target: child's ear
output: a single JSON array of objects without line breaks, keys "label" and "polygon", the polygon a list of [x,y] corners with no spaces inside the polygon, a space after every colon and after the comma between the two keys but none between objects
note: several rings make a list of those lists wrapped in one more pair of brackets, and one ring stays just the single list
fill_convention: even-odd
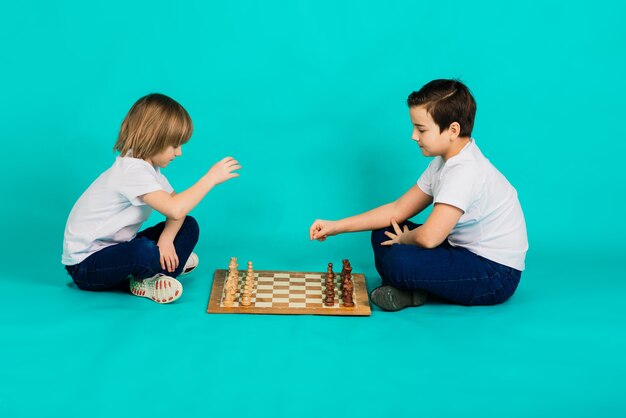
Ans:
[{"label": "child's ear", "polygon": [[459,137],[461,129],[460,124],[457,122],[452,122],[449,127],[448,130],[450,135],[450,139],[453,140]]}]

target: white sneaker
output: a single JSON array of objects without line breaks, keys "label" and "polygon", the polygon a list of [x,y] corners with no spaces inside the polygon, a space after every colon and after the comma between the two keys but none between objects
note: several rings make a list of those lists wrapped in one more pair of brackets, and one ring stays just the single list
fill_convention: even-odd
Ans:
[{"label": "white sneaker", "polygon": [[199,258],[196,253],[192,252],[189,257],[180,275],[178,276],[182,276],[188,274],[192,271],[198,266],[199,262]]},{"label": "white sneaker", "polygon": [[172,302],[176,300],[182,295],[183,291],[181,283],[174,278],[162,274],[158,274],[155,276],[141,280],[130,279],[130,290],[134,295],[149,298],[158,303],[164,304]]}]

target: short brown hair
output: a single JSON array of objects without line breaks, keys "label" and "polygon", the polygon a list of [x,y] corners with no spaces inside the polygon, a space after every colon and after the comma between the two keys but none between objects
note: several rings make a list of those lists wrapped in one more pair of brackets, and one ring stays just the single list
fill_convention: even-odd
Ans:
[{"label": "short brown hair", "polygon": [[438,79],[430,82],[423,86],[419,91],[411,93],[408,97],[407,101],[408,107],[425,106],[426,111],[432,116],[434,121],[439,127],[441,132],[447,129],[454,122],[459,123],[461,128],[460,137],[471,137],[477,105],[469,89],[463,83],[458,80],[450,79]]},{"label": "short brown hair", "polygon": [[192,121],[186,110],[177,102],[171,98],[162,94],[154,93],[140,98],[130,109],[122,123],[114,151],[119,151],[123,157],[131,150],[134,158],[149,158],[171,146],[177,147],[189,141],[193,131]]}]

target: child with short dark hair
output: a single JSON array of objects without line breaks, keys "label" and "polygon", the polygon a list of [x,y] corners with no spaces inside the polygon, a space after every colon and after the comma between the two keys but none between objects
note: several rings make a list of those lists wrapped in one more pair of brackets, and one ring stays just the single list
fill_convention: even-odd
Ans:
[{"label": "child with short dark hair", "polygon": [[[483,155],[471,136],[477,104],[468,88],[460,80],[433,80],[409,96],[407,102],[413,127],[412,139],[419,145],[423,155],[435,157],[413,187],[397,200],[364,213],[337,221],[317,220],[310,226],[310,239],[324,240],[329,236],[347,232],[373,230],[371,238],[376,268],[382,279],[382,285],[371,292],[371,301],[384,310],[392,311],[423,304],[429,294],[463,305],[490,305],[504,302],[515,292],[525,266],[525,257],[528,245],[524,216],[515,190],[507,180]],[[434,207],[423,225],[407,221],[434,203]]]},{"label": "child with short dark hair", "polygon": [[[120,153],[113,165],[95,180],[76,202],[69,216],[65,229],[62,262],[79,289],[93,291],[106,290],[130,284],[131,293],[162,303],[171,303],[182,295],[182,285],[175,277],[188,273],[196,267],[199,259],[193,251],[199,237],[199,228],[195,219],[187,215],[204,197],[216,185],[238,176],[234,171],[242,168],[235,159],[228,157],[218,162],[190,188],[177,195],[161,171],[175,158],[182,155],[182,146],[189,141],[193,131],[193,124],[186,110],[176,101],[162,94],[151,94],[139,99],[131,108],[123,121],[114,150]],[[167,220],[138,233],[143,223],[148,219],[154,208],[165,216]]]}]

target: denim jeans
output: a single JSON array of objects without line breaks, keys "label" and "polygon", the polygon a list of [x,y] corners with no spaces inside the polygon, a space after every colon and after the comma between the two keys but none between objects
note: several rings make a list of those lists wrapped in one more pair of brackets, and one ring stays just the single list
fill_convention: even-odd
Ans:
[{"label": "denim jeans", "polygon": [[184,266],[199,238],[199,229],[197,221],[188,215],[174,240],[174,245],[179,261],[179,266],[171,273],[161,268],[160,261],[160,250],[156,244],[165,226],[165,221],[140,232],[130,241],[110,246],[102,249],[91,255],[78,264],[65,267],[76,284],[80,289],[94,291],[111,289],[128,284],[129,276],[139,279],[151,277],[159,273],[172,277],[176,277],[181,273]]},{"label": "denim jeans", "polygon": [[[465,305],[492,305],[504,302],[515,292],[521,277],[521,271],[508,267],[475,254],[464,248],[451,246],[446,240],[436,248],[426,249],[411,245],[395,244],[391,246],[380,246],[382,242],[389,240],[384,231],[393,231],[392,227],[387,228],[373,231],[371,238],[376,268],[382,279],[383,285],[388,285],[407,290],[420,289],[454,303]],[[407,225],[411,231],[420,225],[408,221],[399,226]]]}]

